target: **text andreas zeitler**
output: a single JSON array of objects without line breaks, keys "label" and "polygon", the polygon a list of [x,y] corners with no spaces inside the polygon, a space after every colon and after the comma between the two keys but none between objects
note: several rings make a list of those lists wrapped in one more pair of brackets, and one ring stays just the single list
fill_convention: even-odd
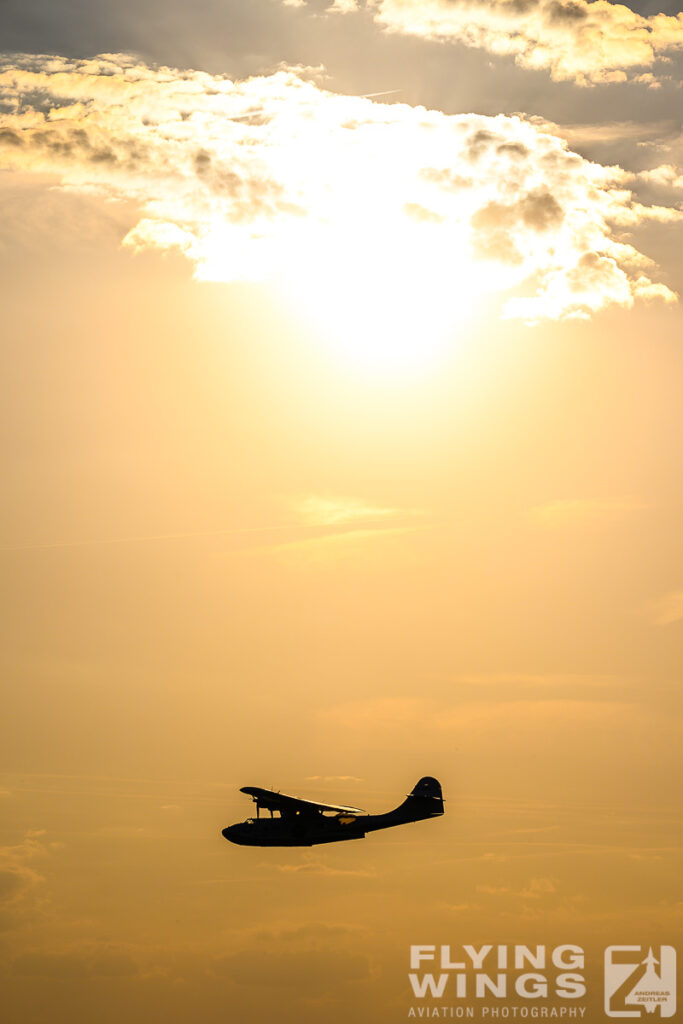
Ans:
[{"label": "text andreas zeitler", "polygon": [[[410,947],[410,968],[409,979],[413,994],[418,999],[447,1000],[502,1001],[502,1006],[477,1004],[477,1014],[483,1019],[582,1019],[586,1009],[571,1002],[587,995],[583,972],[585,960],[583,948],[568,944],[548,949],[544,946],[503,945],[463,946],[455,959],[450,946],[414,945]],[[475,1011],[472,1006],[426,1006],[422,1004],[411,1008],[408,1016],[416,1018],[473,1018]],[[557,999],[560,1005],[548,1006],[548,999]],[[510,1001],[520,1005],[504,1005]]]}]

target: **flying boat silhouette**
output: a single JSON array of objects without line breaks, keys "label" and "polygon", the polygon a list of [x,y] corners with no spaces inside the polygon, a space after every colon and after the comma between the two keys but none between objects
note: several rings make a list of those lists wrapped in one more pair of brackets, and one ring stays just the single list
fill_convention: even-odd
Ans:
[{"label": "flying boat silhouette", "polygon": [[[373,815],[354,807],[333,805],[303,799],[256,787],[243,787],[240,791],[252,797],[256,807],[256,817],[224,828],[221,834],[232,843],[248,846],[307,846],[363,838],[369,832],[436,817],[445,813],[440,783],[434,777],[423,777],[400,805],[392,811]],[[269,811],[269,817],[260,817],[261,809]]]}]

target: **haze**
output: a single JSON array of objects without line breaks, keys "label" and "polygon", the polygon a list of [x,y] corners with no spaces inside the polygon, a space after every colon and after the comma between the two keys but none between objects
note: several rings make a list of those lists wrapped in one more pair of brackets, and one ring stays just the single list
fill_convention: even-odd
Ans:
[{"label": "haze", "polygon": [[[680,17],[673,9],[601,3],[599,23],[579,38],[578,16],[552,21],[542,0],[520,28],[506,3],[471,6],[466,34],[451,4],[367,3],[156,4],[143,4],[3,6],[0,82],[0,258],[2,282],[4,672],[0,874],[4,1003],[12,1021],[278,1021],[387,1022],[406,1017],[411,943],[579,943],[597,966],[607,943],[676,943],[681,938],[681,630],[683,626],[682,454]],[[219,831],[252,813],[238,787],[249,784],[379,812],[395,807],[424,774],[442,781],[446,815],[333,848],[276,851],[229,847]],[[599,8],[580,0],[584,23]]]}]

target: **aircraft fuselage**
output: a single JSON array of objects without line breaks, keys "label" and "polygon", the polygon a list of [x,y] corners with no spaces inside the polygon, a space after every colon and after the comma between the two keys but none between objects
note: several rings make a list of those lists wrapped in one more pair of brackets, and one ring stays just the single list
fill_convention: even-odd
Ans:
[{"label": "aircraft fuselage", "polygon": [[[253,846],[309,846],[363,838],[369,832],[443,815],[443,800],[439,783],[430,777],[424,777],[399,807],[386,813],[374,815],[353,812],[349,808],[332,815],[323,812],[336,808],[285,798],[286,802],[278,817],[256,817],[222,829],[223,837],[236,845]],[[278,794],[266,794],[261,800],[277,805],[279,798]],[[258,795],[265,791],[254,790]]]},{"label": "aircraft fuselage", "polygon": [[253,846],[309,846],[338,841],[364,838],[366,831],[356,825],[342,825],[334,818],[329,818],[319,815],[313,820],[307,818],[301,821],[289,818],[253,819],[224,828],[221,833],[226,839],[238,845]]}]

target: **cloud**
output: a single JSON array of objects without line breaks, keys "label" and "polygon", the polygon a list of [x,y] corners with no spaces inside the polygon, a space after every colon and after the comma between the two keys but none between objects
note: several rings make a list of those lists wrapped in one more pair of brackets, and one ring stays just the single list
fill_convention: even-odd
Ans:
[{"label": "cloud", "polygon": [[270,545],[265,549],[281,558],[288,564],[318,568],[333,568],[341,564],[367,567],[371,563],[382,564],[388,556],[395,566],[399,553],[392,543],[417,529],[409,526],[387,527],[379,526],[375,528],[353,528],[312,537]]},{"label": "cloud", "polygon": [[678,189],[683,189],[683,177],[678,168],[671,164],[662,164],[648,170],[640,172],[639,177],[641,180],[658,185]]},{"label": "cloud", "polygon": [[540,900],[545,897],[552,895],[556,892],[556,887],[552,880],[546,877],[536,877],[531,879],[523,889],[516,891],[506,886],[497,886],[485,884],[477,884],[474,891],[485,896],[509,896],[524,899]]},{"label": "cloud", "polygon": [[672,123],[666,120],[646,123],[632,120],[612,120],[605,122],[582,122],[568,123],[560,125],[537,117],[536,122],[541,128],[561,135],[570,145],[579,147],[592,144],[607,144],[626,141],[635,142],[640,145],[659,144],[660,140],[671,136]]},{"label": "cloud", "polygon": [[543,877],[532,878],[526,888],[521,891],[520,895],[526,898],[538,899],[556,892],[556,886],[550,878]]},{"label": "cloud", "polygon": [[313,495],[295,502],[295,511],[306,526],[337,526],[362,523],[371,524],[407,515],[420,514],[415,510],[408,510],[397,508],[376,506],[358,498],[326,497]]},{"label": "cloud", "polygon": [[306,924],[293,926],[289,924],[264,927],[260,925],[246,931],[254,942],[278,947],[307,948],[333,945],[348,939],[355,945],[359,935],[365,931],[364,927],[358,924],[338,923],[333,924],[317,921],[312,921]]},{"label": "cloud", "polygon": [[449,750],[469,751],[477,761],[503,750],[522,749],[531,744],[539,755],[560,758],[560,752],[580,741],[583,751],[590,747],[598,753],[602,748],[592,746],[607,728],[626,737],[639,737],[646,717],[651,723],[651,727],[669,735],[679,730],[680,710],[649,703],[629,682],[606,686],[587,678],[585,687],[578,680],[572,687],[569,676],[564,684],[532,687],[524,684],[487,688],[477,694],[476,688],[453,686],[453,696],[439,700],[416,697],[377,698],[344,702],[317,711],[317,726],[325,744],[367,746],[375,750],[422,751],[427,744],[434,755],[445,756]]},{"label": "cloud", "polygon": [[[631,80],[656,88],[659,84],[651,70],[683,47],[683,13],[671,16],[661,13],[645,17],[623,5],[600,0],[365,0],[365,8],[385,30],[445,42],[458,42],[470,47],[483,49],[497,56],[511,56],[525,69],[548,70],[555,81],[571,80],[582,86]],[[353,11],[357,4],[342,4]]]},{"label": "cloud", "polygon": [[[421,528],[415,521],[426,514],[421,509],[381,506],[357,498],[311,495],[291,502],[292,511],[299,522],[296,527],[308,535],[267,544],[267,549],[287,558],[293,555],[296,561],[302,556],[313,564],[327,564],[356,557],[364,561],[368,558],[368,543],[392,539]],[[373,557],[381,555],[375,542]]]},{"label": "cloud", "polygon": [[367,957],[361,954],[336,948],[310,948],[299,950],[270,950],[266,953],[255,949],[245,950],[231,954],[216,961],[213,972],[227,977],[237,985],[265,987],[277,989],[293,990],[311,997],[319,996],[330,991],[332,987],[341,988],[352,983],[370,980],[370,965]]},{"label": "cloud", "polygon": [[625,234],[644,222],[678,223],[683,215],[675,206],[644,206],[625,188],[630,176],[622,168],[589,161],[570,151],[565,140],[520,116],[449,115],[403,104],[384,105],[367,98],[329,94],[298,68],[240,82],[201,72],[149,67],[128,56],[106,55],[82,61],[53,57],[14,57],[0,72],[0,166],[34,175],[53,174],[63,189],[106,200],[132,200],[139,217],[122,241],[128,249],[180,253],[194,264],[195,277],[203,280],[276,282],[309,303],[323,295],[328,316],[364,299],[377,307],[376,325],[385,329],[389,298],[398,318],[414,306],[422,324],[429,315],[439,324],[462,314],[464,295],[467,309],[500,297],[503,316],[531,320],[586,317],[612,304],[630,307],[636,299],[675,301],[671,290],[649,278],[653,262],[633,247]]},{"label": "cloud", "polygon": [[512,896],[521,899],[542,899],[547,896],[552,896],[557,890],[554,882],[546,878],[530,879],[525,887],[517,891],[512,889],[508,886],[493,886],[481,884],[475,886],[475,891],[483,896]]},{"label": "cloud", "polygon": [[0,864],[0,903],[14,903],[20,900],[32,889],[45,879],[27,866],[15,864],[9,865]]},{"label": "cloud", "polygon": [[44,832],[30,829],[21,843],[15,845],[0,847],[0,905],[13,906],[20,903],[38,886],[46,880],[35,869],[31,863],[46,856],[46,850],[40,839]]},{"label": "cloud", "polygon": [[305,862],[305,863],[293,865],[279,865],[277,870],[286,874],[297,874],[301,873],[327,877],[333,877],[346,876],[362,878],[376,877],[376,872],[371,869],[346,869],[338,868],[318,862]]},{"label": "cloud", "polygon": [[135,961],[127,954],[105,949],[97,952],[27,952],[16,957],[12,963],[13,973],[27,977],[61,979],[81,979],[85,977],[95,977],[118,978],[136,975],[138,971]]}]

